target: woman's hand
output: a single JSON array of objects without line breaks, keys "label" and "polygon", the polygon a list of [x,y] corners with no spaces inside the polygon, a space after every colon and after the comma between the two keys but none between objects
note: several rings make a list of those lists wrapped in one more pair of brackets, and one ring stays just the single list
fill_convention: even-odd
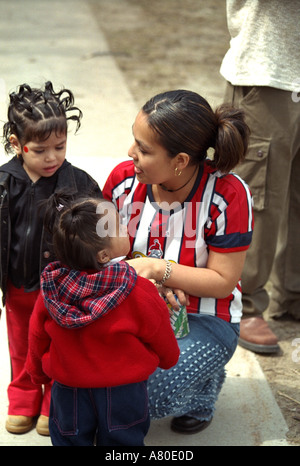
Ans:
[{"label": "woman's hand", "polygon": [[[246,255],[246,251],[242,251],[229,253],[222,253],[209,251],[206,267],[192,267],[172,262],[172,270],[169,278],[165,281],[164,286],[171,289],[175,292],[179,292],[179,298],[180,302],[184,299],[182,294],[179,290],[184,290],[186,295],[211,298],[224,299],[232,293],[241,276],[242,271]],[[138,275],[159,282],[163,279],[166,268],[166,261],[161,259],[146,257],[128,260],[128,263],[134,267]],[[169,292],[168,301],[174,303],[174,300]]]},{"label": "woman's hand", "polygon": [[126,262],[134,268],[138,275],[151,280],[157,281],[161,280],[165,272],[166,264],[165,260],[160,259],[156,258],[146,257],[138,257],[140,258],[131,259]]},{"label": "woman's hand", "polygon": [[189,296],[182,290],[178,289],[174,289],[174,290],[168,287],[161,286],[157,286],[158,291],[161,296],[166,300],[166,302],[170,304],[173,309],[178,310],[179,310],[180,305],[183,306],[188,306],[189,304]]},{"label": "woman's hand", "polygon": [[[147,257],[140,257],[142,258],[131,259],[127,261],[136,271],[138,275],[148,279],[155,283],[157,281],[161,280],[165,272],[166,264],[165,260],[155,258]],[[178,310],[180,305],[189,305],[189,296],[182,290],[178,288],[173,289],[169,287],[157,285],[158,292],[174,309]],[[176,300],[175,294],[179,300]]]}]

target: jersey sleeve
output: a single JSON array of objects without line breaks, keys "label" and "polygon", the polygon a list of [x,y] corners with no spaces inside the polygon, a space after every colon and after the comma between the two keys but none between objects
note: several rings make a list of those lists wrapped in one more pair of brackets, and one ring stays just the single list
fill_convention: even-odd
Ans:
[{"label": "jersey sleeve", "polygon": [[211,200],[209,216],[205,226],[205,239],[209,249],[218,252],[236,252],[246,250],[249,248],[252,239],[253,225],[253,215],[252,198],[251,193],[247,185],[237,176],[233,174],[229,174],[218,180]]},{"label": "jersey sleeve", "polygon": [[102,192],[104,198],[113,202],[116,206],[119,211],[124,199],[130,191],[135,177],[134,172],[134,166],[131,161],[127,161],[121,163],[114,168],[108,177],[104,186]]}]

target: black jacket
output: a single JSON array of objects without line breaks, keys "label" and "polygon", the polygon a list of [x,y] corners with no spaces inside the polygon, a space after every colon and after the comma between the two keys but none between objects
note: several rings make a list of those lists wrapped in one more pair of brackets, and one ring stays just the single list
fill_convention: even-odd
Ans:
[{"label": "black jacket", "polygon": [[55,259],[52,252],[49,240],[43,227],[43,212],[40,206],[41,201],[46,200],[52,193],[66,188],[70,194],[80,193],[97,197],[102,197],[101,191],[97,183],[85,171],[73,166],[65,160],[63,164],[55,174],[49,178],[41,177],[35,184],[31,181],[18,158],[15,157],[0,167],[0,285],[3,295],[3,305],[5,301],[8,278],[17,288],[24,286],[25,291],[32,291],[38,289],[41,271],[47,264]]}]

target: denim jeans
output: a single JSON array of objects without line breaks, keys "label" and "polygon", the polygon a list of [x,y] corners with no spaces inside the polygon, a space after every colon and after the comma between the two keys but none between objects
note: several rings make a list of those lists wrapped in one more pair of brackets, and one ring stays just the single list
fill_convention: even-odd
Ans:
[{"label": "denim jeans", "polygon": [[239,324],[230,324],[216,317],[203,315],[190,315],[189,319],[190,333],[185,338],[178,340],[181,352],[177,365],[168,370],[157,369],[150,377],[148,381],[149,406],[151,419],[157,419],[168,416],[177,416],[188,415],[200,420],[210,420],[213,415],[217,399],[225,379],[225,366],[232,356],[236,348],[239,332]]},{"label": "denim jeans", "polygon": [[52,444],[58,446],[144,446],[144,438],[148,431],[150,425],[148,406],[147,383],[143,382],[106,388],[79,388],[69,387],[54,381],[52,392],[49,423],[49,427]]}]

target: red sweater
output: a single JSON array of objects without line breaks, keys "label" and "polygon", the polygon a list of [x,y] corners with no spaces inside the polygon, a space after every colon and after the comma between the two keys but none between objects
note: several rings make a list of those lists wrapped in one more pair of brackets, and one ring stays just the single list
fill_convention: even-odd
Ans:
[{"label": "red sweater", "polygon": [[53,379],[67,386],[86,388],[112,386],[133,383],[145,380],[159,367],[167,369],[175,365],[179,357],[179,348],[170,323],[168,308],[151,282],[141,277],[137,277],[135,286],[123,302],[108,313],[102,316],[85,326],[76,328],[68,328],[60,326],[50,315],[45,307],[42,293],[38,298],[30,321],[29,338],[29,350],[27,358],[26,367],[34,383],[41,384],[49,383]]}]

